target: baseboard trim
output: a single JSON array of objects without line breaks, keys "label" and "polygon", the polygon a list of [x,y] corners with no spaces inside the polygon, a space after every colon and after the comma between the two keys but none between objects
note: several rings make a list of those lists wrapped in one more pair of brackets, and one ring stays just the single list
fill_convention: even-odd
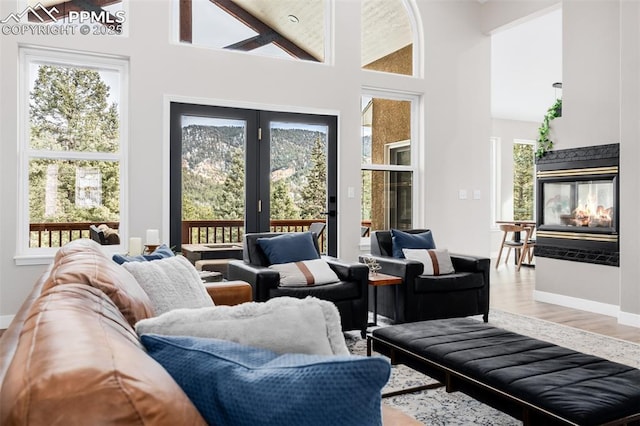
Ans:
[{"label": "baseboard trim", "polygon": [[636,327],[640,328],[640,314],[635,314],[627,312],[620,311],[618,315],[618,323],[624,325]]},{"label": "baseboard trim", "polygon": [[14,315],[4,315],[0,316],[0,329],[7,329],[14,317]]},{"label": "baseboard trim", "polygon": [[533,295],[533,299],[540,302],[549,303],[571,308],[590,312],[617,318],[619,324],[640,327],[640,315],[620,311],[619,306],[568,296],[534,290]]}]

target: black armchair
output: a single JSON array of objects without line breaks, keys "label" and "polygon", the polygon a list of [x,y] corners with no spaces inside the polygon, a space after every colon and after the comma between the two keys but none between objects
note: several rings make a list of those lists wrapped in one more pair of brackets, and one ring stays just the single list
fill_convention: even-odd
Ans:
[{"label": "black armchair", "polygon": [[[268,268],[270,262],[261,247],[257,242],[258,238],[272,238],[283,233],[255,233],[244,235],[243,260],[234,260],[229,262],[228,269],[229,280],[244,280],[252,285],[254,301],[263,302],[275,297],[286,296],[301,298],[311,296],[333,302],[337,307],[340,314],[343,330],[360,330],[363,336],[366,331],[368,316],[368,269],[364,264],[344,262],[330,256],[322,256],[339,278],[339,282],[315,286],[299,287],[286,287],[280,286],[280,273]],[[319,254],[317,235],[313,234],[313,239],[316,250]]]},{"label": "black armchair", "polygon": [[[371,255],[382,267],[380,272],[391,275],[402,277],[403,283],[398,286],[385,286],[378,288],[378,313],[395,319],[396,323],[411,322],[434,319],[461,317],[482,314],[484,321],[488,322],[490,279],[490,258],[455,254],[450,255],[455,270],[453,274],[435,276],[429,275],[422,275],[424,266],[421,262],[392,257],[392,236],[390,231],[376,231],[371,233]],[[404,232],[416,234],[426,232],[424,228]],[[364,255],[359,259],[364,262]]]}]

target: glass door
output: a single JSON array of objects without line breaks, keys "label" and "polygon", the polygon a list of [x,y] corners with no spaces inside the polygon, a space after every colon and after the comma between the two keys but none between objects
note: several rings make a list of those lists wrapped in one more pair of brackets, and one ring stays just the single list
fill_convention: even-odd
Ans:
[{"label": "glass door", "polygon": [[268,168],[261,172],[263,177],[261,190],[263,194],[269,194],[268,201],[269,217],[271,229],[278,232],[288,232],[292,230],[307,230],[313,224],[325,224],[324,228],[320,225],[319,240],[322,253],[337,255],[336,232],[337,209],[336,158],[336,126],[337,122],[336,117],[287,113],[263,112],[261,116],[262,137],[270,152],[263,152],[262,158],[269,157]]},{"label": "glass door", "polygon": [[179,248],[183,244],[220,244],[241,242],[245,232],[292,232],[308,230],[312,223],[325,223],[325,228],[319,236],[322,251],[332,255],[337,254],[336,233],[337,186],[336,181],[336,117],[274,112],[171,103],[171,207],[171,244]]}]

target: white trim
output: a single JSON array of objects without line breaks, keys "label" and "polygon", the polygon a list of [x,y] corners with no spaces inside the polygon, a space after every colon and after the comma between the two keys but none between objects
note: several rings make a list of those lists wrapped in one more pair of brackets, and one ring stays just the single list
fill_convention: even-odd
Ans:
[{"label": "white trim", "polygon": [[624,325],[636,327],[640,328],[640,314],[636,314],[627,312],[620,311],[618,314],[618,323]]},{"label": "white trim", "polygon": [[15,316],[16,315],[4,315],[0,316],[0,329],[5,330],[3,329],[7,329]]},{"label": "white trim", "polygon": [[[128,120],[129,112],[128,107],[129,63],[128,58],[121,56],[96,54],[89,52],[75,51],[22,44],[19,48],[20,73],[18,86],[19,90],[19,105],[18,120],[19,124],[18,173],[17,185],[18,197],[18,225],[16,231],[16,254],[14,258],[15,265],[37,265],[49,263],[58,248],[29,248],[29,211],[28,200],[29,182],[28,175],[29,171],[28,164],[30,158],[42,158],[72,160],[117,161],[120,167],[120,187],[119,202],[120,206],[119,231],[121,244],[115,247],[122,250],[128,235],[128,149],[129,129]],[[30,64],[49,64],[78,67],[100,71],[118,72],[119,82],[118,104],[119,122],[119,147],[117,153],[99,152],[75,152],[31,149],[29,143],[30,137],[29,114]]]},{"label": "white trim", "polygon": [[569,296],[534,290],[533,295],[533,299],[536,301],[554,304],[571,308],[590,312],[609,316],[618,318],[620,312],[618,306]]}]

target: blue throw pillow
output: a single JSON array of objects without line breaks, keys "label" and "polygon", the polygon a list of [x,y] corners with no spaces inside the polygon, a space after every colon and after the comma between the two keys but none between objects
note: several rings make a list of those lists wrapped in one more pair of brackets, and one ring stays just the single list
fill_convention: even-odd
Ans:
[{"label": "blue throw pillow", "polygon": [[311,232],[303,232],[299,233],[288,233],[273,237],[263,238],[258,238],[257,242],[267,257],[271,264],[278,264],[302,261],[306,260],[319,259],[320,257],[314,245],[313,236]]},{"label": "blue throw pillow", "polygon": [[431,231],[427,231],[423,233],[413,234],[397,230],[398,229],[391,229],[392,241],[392,251],[393,257],[400,258],[405,258],[404,254],[402,250],[406,248],[409,249],[434,249],[436,248]]},{"label": "blue throw pillow", "polygon": [[208,424],[215,425],[252,426],[256,425],[269,426],[296,425],[303,419],[305,426],[347,425],[363,426],[381,425],[381,390],[388,381],[390,374],[390,364],[384,357],[330,356],[299,354],[281,354],[224,340],[181,336],[163,336],[152,334],[142,334],[141,341],[150,355],[163,366],[180,386],[198,409]]},{"label": "blue throw pillow", "polygon": [[140,262],[156,260],[175,256],[171,249],[165,244],[161,244],[163,245],[158,246],[154,252],[150,254],[146,255],[129,256],[127,255],[114,254],[112,258],[116,263],[121,264],[128,262]]}]

